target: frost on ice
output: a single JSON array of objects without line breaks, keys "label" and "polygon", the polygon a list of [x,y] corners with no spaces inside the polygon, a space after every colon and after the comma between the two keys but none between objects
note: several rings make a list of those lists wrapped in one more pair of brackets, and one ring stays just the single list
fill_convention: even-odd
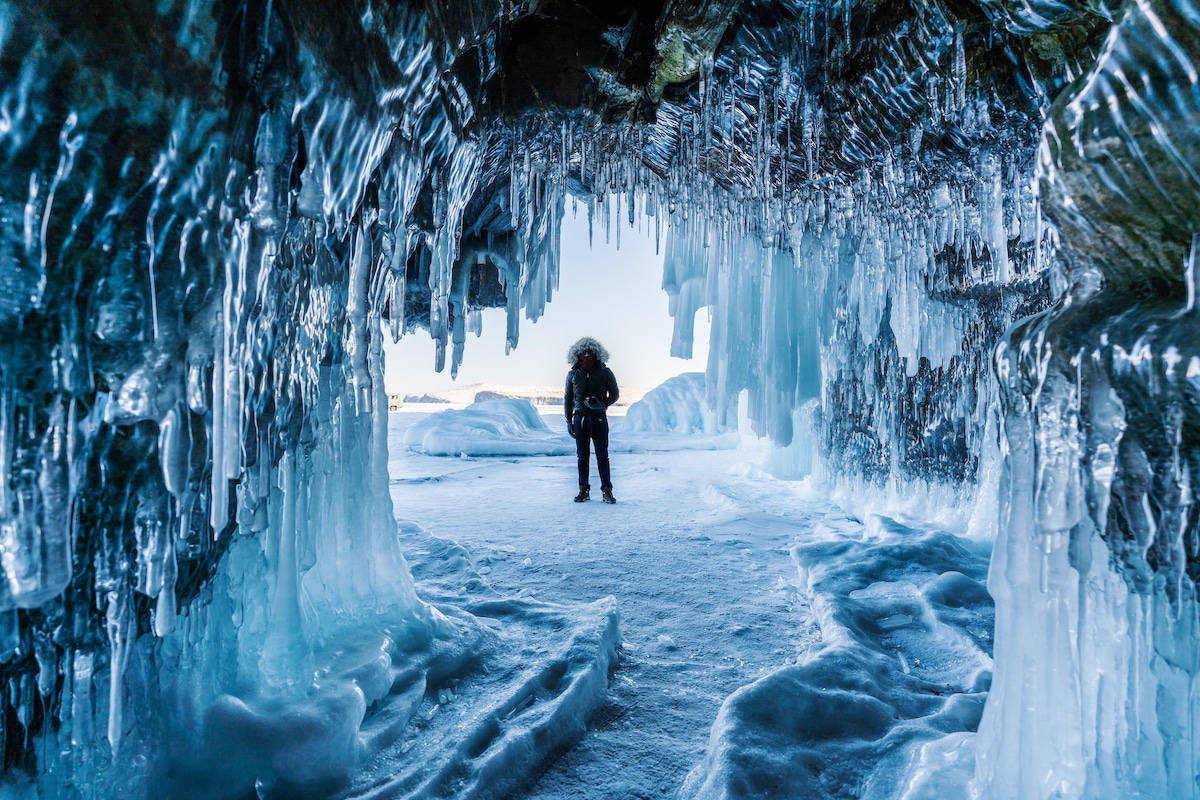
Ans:
[{"label": "frost on ice", "polygon": [[[1196,796],[1197,513],[1193,502],[1200,347],[1195,319],[1200,154],[1196,10],[1181,0],[1132,0],[1120,8],[1092,2],[666,2],[655,15],[592,2],[271,3],[133,0],[81,5],[0,2],[0,682],[5,772],[53,797],[82,782],[102,794],[130,785],[150,796],[180,780],[208,793],[333,791],[385,750],[409,766],[446,749],[402,738],[445,688],[427,684],[501,643],[476,614],[446,614],[418,599],[396,538],[388,487],[381,339],[424,327],[436,341],[436,368],[455,371],[484,307],[506,308],[508,347],[518,346],[521,317],[537,320],[557,287],[559,223],[567,205],[585,204],[598,233],[620,237],[623,219],[651,218],[666,244],[663,282],[677,323],[672,352],[690,356],[695,311],[713,315],[703,423],[732,424],[740,398],[754,431],[791,450],[782,470],[892,494],[949,491],[997,536],[988,584],[996,603],[995,678],[975,741],[971,790],[990,797]],[[573,618],[564,658],[591,706],[615,642],[615,610],[598,606]],[[433,792],[480,785],[454,771],[482,747],[392,788]],[[962,738],[920,750],[911,787],[961,750]],[[718,786],[723,728],[691,788]],[[503,734],[501,707],[480,710],[481,729]],[[387,695],[396,719],[373,729],[372,708]],[[242,755],[206,775],[220,741]],[[508,617],[552,629],[547,609]],[[780,675],[803,698],[810,676]],[[517,677],[495,696],[524,697]]]}]

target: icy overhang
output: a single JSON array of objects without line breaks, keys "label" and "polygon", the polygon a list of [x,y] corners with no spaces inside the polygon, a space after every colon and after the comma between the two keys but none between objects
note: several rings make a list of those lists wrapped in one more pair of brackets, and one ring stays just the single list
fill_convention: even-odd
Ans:
[{"label": "icy overhang", "polygon": [[[518,344],[520,318],[540,315],[556,287],[558,222],[572,196],[604,219],[647,213],[668,233],[665,284],[679,320],[709,307],[718,337],[708,375],[711,402],[724,415],[743,389],[756,427],[776,440],[813,444],[837,475],[972,484],[991,413],[993,348],[1016,318],[1047,312],[1018,330],[1003,377],[1014,441],[1055,444],[1016,477],[1036,476],[1038,546],[1071,567],[1058,542],[1081,533],[1086,505],[1138,592],[1191,581],[1192,330],[1171,316],[1194,306],[1194,41],[1168,46],[1192,21],[1172,3],[1130,4],[1111,38],[1112,11],[1097,3],[988,2],[494,3],[178,3],[131,0],[77,8],[50,2],[0,6],[0,149],[7,160],[0,178],[0,547],[0,648],[8,702],[29,728],[49,729],[31,709],[51,708],[87,748],[91,681],[108,679],[110,742],[121,742],[124,670],[142,643],[217,604],[212,622],[185,626],[198,641],[217,628],[235,655],[200,667],[207,685],[295,680],[316,637],[308,612],[328,624],[386,615],[416,639],[437,632],[414,595],[394,541],[380,408],[381,336],[428,328],[452,371],[483,306],[507,306],[510,345]],[[1052,120],[1039,197],[1033,190],[1043,119]],[[1038,204],[1047,205],[1069,247],[1058,259]]]}]

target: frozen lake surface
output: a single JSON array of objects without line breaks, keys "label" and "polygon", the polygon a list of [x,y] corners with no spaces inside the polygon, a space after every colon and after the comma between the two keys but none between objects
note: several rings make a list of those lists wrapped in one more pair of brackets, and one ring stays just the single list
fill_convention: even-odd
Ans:
[{"label": "frozen lake surface", "polygon": [[[574,455],[433,457],[404,445],[406,431],[416,423],[430,427],[429,414],[401,412],[390,416],[391,491],[405,552],[422,596],[436,605],[470,607],[486,594],[576,609],[612,595],[619,613],[621,642],[605,699],[575,747],[524,754],[538,763],[514,763],[537,778],[520,797],[565,798],[736,797],[951,797],[964,788],[973,768],[972,739],[990,676],[991,603],[984,588],[988,548],[950,533],[878,516],[854,519],[804,481],[779,481],[762,472],[759,446],[727,434],[715,437],[625,432],[614,418],[613,471],[617,504],[575,503]],[[561,417],[547,414],[539,442],[562,430]],[[462,418],[448,419],[452,431],[463,433]],[[515,651],[502,659],[538,658]]]}]

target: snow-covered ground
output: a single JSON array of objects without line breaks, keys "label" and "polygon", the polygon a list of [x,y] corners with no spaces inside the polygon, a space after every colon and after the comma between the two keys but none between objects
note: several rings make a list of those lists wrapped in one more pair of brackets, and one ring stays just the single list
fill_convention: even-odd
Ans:
[{"label": "snow-covered ground", "polygon": [[[968,538],[919,523],[863,513],[861,498],[854,519],[807,481],[778,481],[762,471],[763,446],[735,434],[691,435],[621,430],[624,420],[613,419],[613,471],[617,504],[575,503],[574,457],[560,417],[530,418],[527,409],[486,406],[456,414],[393,413],[390,418],[391,488],[402,544],[422,596],[451,617],[463,608],[496,633],[485,646],[471,645],[476,664],[449,668],[446,687],[427,686],[414,717],[427,733],[398,732],[401,753],[437,742],[437,796],[490,797],[512,790],[527,798],[772,797],[948,798],[962,796],[973,769],[973,737],[990,679],[992,606],[984,587],[988,550]],[[432,787],[427,766],[393,751],[367,773],[384,777],[400,760]],[[385,796],[394,779],[381,777],[359,782],[350,794]],[[450,457],[428,454],[434,437]]]}]

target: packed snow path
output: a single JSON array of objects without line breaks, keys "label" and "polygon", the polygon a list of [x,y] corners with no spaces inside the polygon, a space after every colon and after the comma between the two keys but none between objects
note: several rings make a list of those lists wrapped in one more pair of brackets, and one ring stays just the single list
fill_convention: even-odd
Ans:
[{"label": "packed snow path", "polygon": [[[802,584],[794,547],[805,541],[863,537],[864,527],[800,483],[773,480],[756,468],[759,452],[731,449],[612,453],[616,505],[571,502],[576,489],[573,456],[447,458],[416,454],[399,445],[399,434],[421,415],[392,414],[392,493],[404,548],[420,590],[427,597],[453,601],[453,577],[447,580],[445,562],[448,547],[470,562],[465,581],[475,575],[504,597],[528,597],[570,607],[614,595],[620,616],[622,646],[606,699],[579,745],[531,770],[544,773],[522,796],[530,798],[644,798],[674,796],[704,756],[722,702],[738,689],[789,664],[801,663],[822,639],[822,625],[810,605],[811,588]],[[987,553],[969,552],[958,569],[981,579]],[[876,614],[896,618],[890,605]],[[990,628],[990,619],[980,619],[975,627]],[[904,648],[890,641],[884,648],[899,651]],[[881,629],[886,637],[901,624]]]}]

